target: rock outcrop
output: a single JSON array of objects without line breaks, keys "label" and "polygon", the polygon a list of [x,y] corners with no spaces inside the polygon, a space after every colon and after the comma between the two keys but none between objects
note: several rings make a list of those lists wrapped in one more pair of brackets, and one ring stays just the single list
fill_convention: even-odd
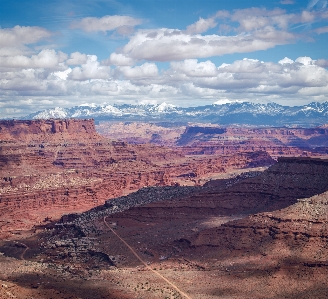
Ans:
[{"label": "rock outcrop", "polygon": [[7,141],[42,142],[55,142],[69,140],[94,140],[101,139],[101,136],[96,132],[94,122],[92,119],[79,120],[75,119],[66,119],[62,120],[54,119],[48,120],[4,120],[0,121],[0,141]]},{"label": "rock outcrop", "polygon": [[[328,235],[328,220],[327,216],[328,194],[328,160],[297,158],[281,158],[278,163],[264,173],[248,181],[261,182],[259,190],[262,197],[258,202],[258,212],[265,210],[269,212],[255,214],[240,220],[236,220],[211,229],[202,231],[194,239],[192,244],[196,246],[216,246],[221,248],[223,253],[232,252],[236,254],[248,252],[264,254],[277,254],[282,258],[293,256],[300,260],[314,261],[319,262],[326,261],[328,254],[326,247]],[[246,180],[233,186],[236,191],[246,184]],[[246,199],[248,193],[244,193]],[[254,185],[250,188],[255,189]],[[267,196],[270,191],[270,197]]]}]

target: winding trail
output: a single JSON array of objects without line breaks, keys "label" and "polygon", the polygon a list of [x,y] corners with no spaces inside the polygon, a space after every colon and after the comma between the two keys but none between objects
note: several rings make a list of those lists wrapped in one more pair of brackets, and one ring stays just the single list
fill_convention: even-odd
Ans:
[{"label": "winding trail", "polygon": [[141,258],[129,244],[122,238],[110,227],[106,221],[106,215],[103,220],[104,220],[105,225],[109,228],[111,232],[119,238],[128,248],[136,257],[146,268],[158,276],[162,279],[172,287],[184,297],[188,299],[192,299],[192,298],[181,290],[173,283],[166,278],[157,271],[148,266],[146,262],[141,259]]},{"label": "winding trail", "polygon": [[29,248],[26,244],[20,242],[14,241],[14,243],[18,244],[24,247],[25,249],[20,256],[21,260],[25,260],[24,257],[24,256],[26,252]]}]

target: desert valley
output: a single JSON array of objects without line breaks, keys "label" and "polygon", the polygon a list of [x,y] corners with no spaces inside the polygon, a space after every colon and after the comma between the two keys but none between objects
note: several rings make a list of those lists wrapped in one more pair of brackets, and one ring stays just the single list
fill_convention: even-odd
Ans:
[{"label": "desert valley", "polygon": [[89,119],[41,119],[37,120],[0,120],[0,171],[1,175],[0,196],[0,262],[0,298],[84,298],[327,298],[328,250],[327,244],[328,162],[328,128],[324,125],[312,128],[235,126],[195,123],[98,121]]}]

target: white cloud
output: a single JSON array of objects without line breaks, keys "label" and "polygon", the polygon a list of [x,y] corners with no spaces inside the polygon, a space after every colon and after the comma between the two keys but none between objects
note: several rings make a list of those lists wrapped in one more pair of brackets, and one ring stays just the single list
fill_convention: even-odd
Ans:
[{"label": "white cloud", "polygon": [[62,71],[54,72],[53,75],[58,77],[59,78],[63,80],[66,80],[70,72],[71,74],[72,70],[73,69],[69,68],[64,71]]},{"label": "white cloud", "polygon": [[123,54],[118,54],[114,52],[115,53],[111,53],[110,57],[102,63],[105,65],[109,65],[124,66],[130,66],[135,64],[135,62],[132,58],[128,57]]},{"label": "white cloud", "polygon": [[133,67],[127,66],[118,67],[118,70],[128,79],[141,79],[155,77],[158,75],[158,69],[155,63],[145,63],[141,65]]},{"label": "white cloud", "polygon": [[71,70],[73,71],[69,73],[67,78],[72,80],[76,80],[81,81],[93,79],[109,79],[111,75],[111,72],[110,67],[106,66],[101,66],[98,60],[96,55],[87,55],[87,61],[79,67],[76,67]]},{"label": "white cloud", "polygon": [[281,24],[281,18],[290,18],[290,16],[286,14],[284,10],[277,8],[272,10],[268,10],[264,8],[250,8],[248,9],[243,9],[237,10],[231,15],[231,20],[239,23],[238,30],[242,32],[248,32],[253,30],[257,30],[263,28],[267,26],[273,26]]},{"label": "white cloud", "polygon": [[0,47],[5,47],[18,46],[28,44],[32,44],[49,37],[53,34],[51,32],[43,28],[39,27],[20,26],[16,26],[12,28],[0,29]]},{"label": "white cloud", "polygon": [[105,81],[100,81],[93,83],[90,90],[94,93],[96,94],[103,95],[119,94],[118,84],[116,82],[110,81],[111,82]]},{"label": "white cloud", "polygon": [[34,44],[50,37],[54,34],[44,28],[38,27],[20,26],[16,26],[12,28],[3,28],[5,29],[0,28],[0,56],[10,56],[15,55],[28,54],[32,52],[26,45]]},{"label": "white cloud", "polygon": [[285,57],[285,58],[279,61],[278,63],[283,65],[284,64],[290,64],[294,63],[294,61],[287,57]]},{"label": "white cloud", "polygon": [[328,26],[324,26],[322,27],[317,28],[314,30],[317,34],[321,34],[328,33]]},{"label": "white cloud", "polygon": [[171,62],[171,68],[174,72],[175,73],[184,74],[190,77],[212,77],[217,75],[218,74],[218,70],[214,63],[208,60],[208,61],[198,63],[198,59],[189,59],[179,62]]},{"label": "white cloud", "polygon": [[223,99],[220,99],[213,103],[214,104],[218,105],[222,105],[232,103],[232,101],[226,98],[221,98]]},{"label": "white cloud", "polygon": [[75,52],[71,54],[69,59],[65,62],[69,65],[77,65],[86,63],[88,58],[86,54],[83,54],[79,52]]},{"label": "white cloud", "polygon": [[300,57],[296,59],[295,62],[302,63],[300,64],[306,65],[310,65],[314,64],[314,61],[309,57]]},{"label": "white cloud", "polygon": [[314,20],[316,16],[314,12],[307,11],[303,11],[301,15],[301,22],[307,23],[309,22],[313,22],[313,20]]},{"label": "white cloud", "polygon": [[322,59],[317,59],[319,60],[315,61],[315,64],[322,67],[327,68],[328,66],[328,60]]},{"label": "white cloud", "polygon": [[[299,57],[295,62],[289,58],[285,58],[277,63],[267,62],[251,59],[238,60],[230,64],[223,64],[217,68],[218,72],[209,76],[195,76],[191,66],[194,65],[194,69],[197,70],[197,61],[189,60],[182,62],[171,63],[171,69],[165,73],[167,83],[178,85],[189,93],[199,93],[199,90],[203,90],[207,95],[209,90],[216,90],[231,94],[235,92],[247,94],[252,93],[258,93],[262,96],[271,94],[273,92],[282,96],[286,94],[296,94],[306,87],[315,88],[327,86],[328,78],[328,71],[320,66],[325,64],[325,61],[317,62],[308,57]],[[192,74],[188,74],[191,69]]]},{"label": "white cloud", "polygon": [[[168,71],[159,73],[156,65],[152,63],[145,63],[136,67],[122,66],[116,68],[116,72],[120,72],[120,77],[116,79],[110,78],[111,68],[100,65],[96,56],[87,56],[87,62],[72,70],[68,68],[63,71],[50,71],[42,68],[30,69],[19,69],[13,68],[9,71],[0,73],[0,93],[3,99],[9,99],[3,107],[7,111],[14,111],[17,115],[17,107],[36,111],[45,108],[59,106],[64,107],[76,105],[82,102],[93,102],[99,104],[106,102],[112,103],[120,101],[126,102],[155,101],[159,102],[168,101],[177,105],[181,102],[190,105],[215,102],[221,104],[230,101],[241,101],[259,99],[263,102],[272,101],[283,104],[308,102],[309,98],[322,101],[327,100],[328,80],[328,70],[323,67],[328,63],[324,60],[315,61],[308,57],[300,57],[294,60],[285,58],[276,63],[249,59],[237,60],[230,64],[223,64],[217,67],[212,61],[201,62],[191,59],[179,62],[172,62]],[[21,106],[13,104],[14,100],[19,102]]]},{"label": "white cloud", "polygon": [[63,62],[67,59],[67,55],[61,51],[57,52],[52,49],[46,49],[35,55],[30,56],[32,57],[21,55],[2,57],[0,55],[0,63],[1,67],[12,68],[42,68],[57,69],[61,69],[66,68]]},{"label": "white cloud", "polygon": [[155,32],[154,30],[139,30],[122,49],[122,54],[133,59],[138,60],[167,61],[188,59],[189,58],[202,58],[234,53],[242,53],[268,49],[280,44],[286,44],[295,40],[295,35],[291,33],[278,31],[273,28],[265,28],[250,34],[240,34],[233,36],[203,35],[190,35],[178,30],[168,29],[160,29]]},{"label": "white cloud", "polygon": [[114,15],[112,16],[108,15],[101,18],[92,17],[88,17],[76,22],[72,23],[72,28],[78,28],[88,32],[102,31],[104,32],[109,31],[118,30],[118,33],[122,34],[131,33],[131,28],[142,23],[142,19],[131,18],[133,17],[127,16]]},{"label": "white cloud", "polygon": [[216,27],[217,23],[216,23],[214,18],[202,19],[204,18],[199,18],[199,20],[195,23],[191,25],[188,26],[186,30],[186,33],[191,34],[196,34],[205,32],[209,29]]},{"label": "white cloud", "polygon": [[[122,55],[126,61],[129,58],[133,60],[167,61],[209,57],[235,53],[245,53],[268,49],[280,45],[293,43],[303,36],[294,30],[290,30],[291,25],[302,26],[321,20],[327,17],[324,12],[312,11],[303,11],[298,14],[287,14],[285,10],[278,8],[272,10],[268,10],[264,8],[251,8],[245,9],[235,10],[232,14],[225,11],[218,11],[213,17],[205,19],[201,18],[193,24],[189,25],[185,31],[176,29],[163,28],[152,30],[139,30],[132,36],[127,44],[113,55],[113,61],[115,56]],[[232,35],[220,35],[216,34],[206,35],[201,34],[217,26],[217,20],[221,18],[225,19],[226,23],[218,25],[221,31],[235,33]],[[317,29],[317,33],[323,33],[327,30],[323,27]]]}]

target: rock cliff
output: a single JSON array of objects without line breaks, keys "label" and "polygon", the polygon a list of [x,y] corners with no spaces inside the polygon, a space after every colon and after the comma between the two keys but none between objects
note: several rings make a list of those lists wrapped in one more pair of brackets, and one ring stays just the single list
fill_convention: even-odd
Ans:
[{"label": "rock cliff", "polygon": [[74,119],[66,119],[62,120],[54,119],[48,120],[4,120],[0,121],[0,141],[13,141],[36,142],[42,141],[43,142],[55,142],[69,140],[84,140],[82,139],[90,140],[101,139],[100,135],[98,135],[95,129],[94,121],[91,119],[80,120]]},{"label": "rock cliff", "polygon": [[[258,212],[266,210],[271,212],[255,214],[240,220],[229,222],[218,227],[205,230],[198,234],[192,242],[195,246],[216,246],[221,248],[223,253],[232,252],[236,254],[243,252],[248,252],[266,254],[278,254],[282,257],[295,256],[300,260],[326,261],[328,252],[325,248],[328,234],[327,206],[328,200],[328,160],[299,158],[295,159],[289,158],[281,158],[278,163],[259,176],[232,186],[237,191],[249,184],[248,189],[258,190],[259,194],[258,204],[256,208]],[[245,200],[249,202],[249,193],[244,192]],[[254,183],[260,184],[256,187]]]}]

